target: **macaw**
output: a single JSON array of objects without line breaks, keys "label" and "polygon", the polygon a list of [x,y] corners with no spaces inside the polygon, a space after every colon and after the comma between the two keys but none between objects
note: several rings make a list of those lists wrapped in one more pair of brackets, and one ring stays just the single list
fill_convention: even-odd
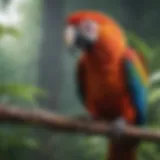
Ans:
[{"label": "macaw", "polygon": [[[79,48],[82,52],[78,61],[76,71],[77,92],[82,102],[90,114],[94,119],[102,119],[122,127],[126,124],[135,125],[143,125],[146,120],[147,92],[148,82],[148,72],[145,63],[136,51],[127,44],[126,36],[120,26],[111,18],[103,13],[95,11],[89,11],[79,11],[72,14],[67,18],[67,24],[65,30],[65,40],[69,48]],[[136,150],[139,143],[132,143],[129,141],[125,140],[119,143],[111,139],[109,147],[109,153],[108,160],[136,160]],[[120,133],[118,129],[115,134]]]}]

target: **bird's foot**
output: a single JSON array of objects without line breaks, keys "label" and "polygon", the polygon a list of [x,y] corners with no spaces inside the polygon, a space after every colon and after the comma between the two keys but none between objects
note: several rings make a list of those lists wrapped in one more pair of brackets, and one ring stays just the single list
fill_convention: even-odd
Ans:
[{"label": "bird's foot", "polygon": [[112,123],[111,127],[110,136],[112,140],[112,141],[119,142],[124,138],[125,131],[127,124],[126,120],[123,118],[121,117],[117,119]]}]

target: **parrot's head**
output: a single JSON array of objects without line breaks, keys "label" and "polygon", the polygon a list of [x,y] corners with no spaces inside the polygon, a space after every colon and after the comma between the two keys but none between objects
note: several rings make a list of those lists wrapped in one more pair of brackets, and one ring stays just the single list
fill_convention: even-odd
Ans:
[{"label": "parrot's head", "polygon": [[94,48],[97,46],[106,49],[111,52],[119,51],[120,52],[124,50],[126,46],[126,40],[122,30],[116,22],[104,14],[99,12],[93,11],[80,11],[70,15],[67,19],[67,23],[64,36],[66,43],[70,48],[74,47],[79,48],[83,50],[86,50]]}]

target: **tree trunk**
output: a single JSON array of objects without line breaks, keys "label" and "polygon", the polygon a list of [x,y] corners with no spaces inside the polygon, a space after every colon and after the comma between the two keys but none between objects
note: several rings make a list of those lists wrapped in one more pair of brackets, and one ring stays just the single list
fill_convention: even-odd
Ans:
[{"label": "tree trunk", "polygon": [[[42,25],[43,29],[42,42],[40,54],[39,65],[39,87],[46,90],[49,97],[46,99],[42,99],[39,101],[41,106],[45,106],[45,109],[54,110],[58,111],[58,104],[61,85],[62,75],[62,59],[61,61],[62,53],[62,47],[63,49],[62,42],[62,32],[64,25],[63,26],[64,20],[64,6],[63,8],[64,3],[63,0],[44,0],[43,3],[43,18]],[[43,159],[41,160],[47,159],[47,160],[51,159],[55,159],[53,156],[53,152],[55,151],[50,148],[48,148],[52,138],[53,141],[53,133],[45,131],[41,129],[35,134],[37,134],[41,141],[42,146],[40,147],[40,151],[36,154],[36,158],[34,159]]]},{"label": "tree trunk", "polygon": [[41,101],[42,105],[44,105],[50,108],[55,110],[58,107],[57,104],[59,98],[59,94],[61,85],[62,73],[62,66],[63,64],[61,63],[62,51],[63,46],[62,45],[62,32],[64,25],[63,26],[64,22],[63,20],[64,16],[63,14],[64,10],[63,4],[64,4],[63,0],[44,0],[43,11],[44,11],[43,18],[42,26],[43,28],[42,39],[43,37],[42,43],[42,47],[40,52],[39,71],[39,86],[47,91],[49,98],[46,100]]}]

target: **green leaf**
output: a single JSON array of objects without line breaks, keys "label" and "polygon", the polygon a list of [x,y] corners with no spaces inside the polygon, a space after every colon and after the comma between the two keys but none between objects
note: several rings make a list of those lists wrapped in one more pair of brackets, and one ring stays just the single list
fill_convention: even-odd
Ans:
[{"label": "green leaf", "polygon": [[149,79],[149,81],[150,85],[154,85],[156,83],[160,82],[160,71],[157,71],[152,74],[151,75]]},{"label": "green leaf", "polygon": [[143,40],[135,34],[131,32],[127,32],[128,40],[129,44],[137,50],[138,53],[139,51],[139,54],[143,54],[145,58],[149,61],[153,58],[153,50],[143,41],[145,40]]},{"label": "green leaf", "polygon": [[21,33],[19,29],[17,27],[13,26],[5,26],[4,24],[0,24],[0,38],[1,38],[6,35],[9,35],[15,37],[19,37]]},{"label": "green leaf", "polygon": [[4,35],[5,31],[4,25],[0,24],[0,37],[2,37]]},{"label": "green leaf", "polygon": [[47,95],[44,91],[39,88],[31,86],[32,85],[18,84],[0,84],[0,96],[7,96],[11,97],[22,98],[22,99],[27,101],[30,102],[34,101],[34,99],[38,96],[42,97],[46,97]]},{"label": "green leaf", "polygon": [[150,104],[154,103],[158,100],[160,99],[160,88],[155,88],[157,89],[152,89],[154,90],[150,91],[149,95],[149,99],[148,99]]},{"label": "green leaf", "polygon": [[21,33],[18,29],[18,28],[10,26],[5,28],[4,29],[4,34],[6,34],[10,35],[14,37],[18,37],[22,34]]},{"label": "green leaf", "polygon": [[25,136],[22,142],[25,147],[32,149],[37,149],[39,146],[39,142],[33,138],[27,138]]}]

